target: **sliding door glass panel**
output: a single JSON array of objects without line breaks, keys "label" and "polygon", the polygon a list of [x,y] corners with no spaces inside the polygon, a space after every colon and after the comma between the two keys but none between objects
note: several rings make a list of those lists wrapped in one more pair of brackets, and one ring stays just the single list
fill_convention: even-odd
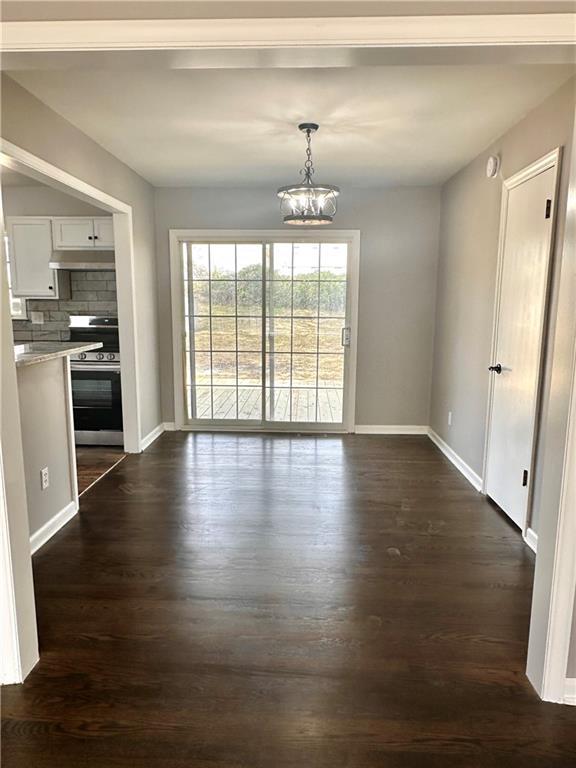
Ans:
[{"label": "sliding door glass panel", "polygon": [[341,424],[343,419],[344,363],[345,349],[342,345],[342,333],[346,323],[348,246],[344,243],[272,243],[268,251],[266,290],[266,420],[270,422],[319,423]]},{"label": "sliding door glass panel", "polygon": [[262,361],[262,308],[263,244],[205,243],[182,243],[184,288],[185,334],[185,377],[187,417],[189,421],[262,421],[263,366]]},{"label": "sliding door glass panel", "polygon": [[345,243],[299,242],[273,243],[182,243],[182,269],[184,281],[185,341],[185,380],[187,417],[189,422],[251,423],[258,424],[340,425],[343,421],[345,354],[342,339],[347,317],[348,247]]}]

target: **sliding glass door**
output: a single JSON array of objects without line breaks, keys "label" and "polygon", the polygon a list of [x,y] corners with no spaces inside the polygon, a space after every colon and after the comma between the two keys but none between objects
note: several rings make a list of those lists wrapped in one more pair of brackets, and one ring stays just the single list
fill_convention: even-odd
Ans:
[{"label": "sliding glass door", "polygon": [[185,241],[179,242],[183,298],[183,365],[185,422],[191,426],[307,428],[330,429],[343,428],[348,379],[347,368],[350,334],[349,243],[317,240],[235,242]]}]

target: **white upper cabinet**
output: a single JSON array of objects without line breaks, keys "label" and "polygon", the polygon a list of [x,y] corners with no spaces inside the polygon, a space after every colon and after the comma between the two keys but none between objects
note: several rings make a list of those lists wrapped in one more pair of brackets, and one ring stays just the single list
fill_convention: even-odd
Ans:
[{"label": "white upper cabinet", "polygon": [[114,240],[113,217],[94,218],[94,248],[114,248]]},{"label": "white upper cabinet", "polygon": [[14,296],[32,298],[58,298],[58,285],[56,272],[48,267],[52,257],[52,231],[50,218],[18,217],[8,218],[9,255],[12,283],[12,292]]},{"label": "white upper cabinet", "polygon": [[58,217],[52,219],[53,239],[54,250],[114,249],[113,224],[112,217],[94,218],[71,217],[67,218]]}]

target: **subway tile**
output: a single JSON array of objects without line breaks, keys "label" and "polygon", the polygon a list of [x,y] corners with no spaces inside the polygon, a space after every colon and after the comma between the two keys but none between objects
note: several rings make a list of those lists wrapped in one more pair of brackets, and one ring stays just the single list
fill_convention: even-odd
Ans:
[{"label": "subway tile", "polygon": [[107,281],[103,280],[97,281],[90,281],[82,280],[84,281],[72,282],[72,293],[75,293],[77,291],[91,291],[106,290],[107,286]]},{"label": "subway tile", "polygon": [[32,331],[30,330],[24,331],[23,329],[18,331],[14,331],[13,334],[14,341],[32,341]]},{"label": "subway tile", "polygon": [[107,282],[107,290],[116,292],[117,288],[117,285],[115,280],[113,280]]},{"label": "subway tile", "polygon": [[48,321],[55,321],[64,322],[68,323],[69,317],[69,313],[61,310],[55,311],[48,311]]},{"label": "subway tile", "polygon": [[50,300],[28,299],[27,304],[28,311],[40,311],[53,310],[58,308],[58,300]]},{"label": "subway tile", "polygon": [[32,332],[32,337],[34,341],[60,341],[60,335],[59,331],[36,331],[36,330]]},{"label": "subway tile", "polygon": [[84,301],[60,301],[59,304],[59,310],[69,311],[73,313],[87,313],[88,309],[88,302]]},{"label": "subway tile", "polygon": [[44,322],[39,329],[40,330],[50,331],[57,330],[55,331],[66,330],[68,327],[68,321],[58,321],[52,322]]},{"label": "subway tile", "polygon": [[87,272],[83,273],[88,281],[100,281],[115,280],[115,271],[110,271],[99,270],[95,271]]},{"label": "subway tile", "polygon": [[103,301],[99,302],[89,302],[89,309],[96,311],[109,311],[113,312],[117,310],[117,306],[116,302],[106,302]]},{"label": "subway tile", "polygon": [[97,291],[79,291],[74,293],[73,297],[73,301],[83,302],[88,301],[93,301],[98,299]]},{"label": "subway tile", "polygon": [[70,339],[70,331],[68,330],[64,330],[60,331],[60,340],[63,341],[69,341]]},{"label": "subway tile", "polygon": [[107,302],[116,302],[116,294],[111,291],[98,291],[97,293],[98,299]]}]

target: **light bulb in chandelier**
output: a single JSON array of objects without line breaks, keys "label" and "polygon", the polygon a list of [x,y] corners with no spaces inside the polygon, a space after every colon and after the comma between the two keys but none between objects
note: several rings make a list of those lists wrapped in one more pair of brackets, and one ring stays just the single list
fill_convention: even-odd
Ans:
[{"label": "light bulb in chandelier", "polygon": [[332,223],[337,210],[337,200],[340,190],[337,186],[317,183],[313,181],[314,170],[311,147],[311,137],[319,128],[318,124],[312,123],[302,123],[298,127],[306,136],[306,160],[301,173],[303,177],[302,181],[296,184],[288,185],[279,188],[277,194],[280,199],[280,207],[284,223],[294,225],[322,225]]}]

